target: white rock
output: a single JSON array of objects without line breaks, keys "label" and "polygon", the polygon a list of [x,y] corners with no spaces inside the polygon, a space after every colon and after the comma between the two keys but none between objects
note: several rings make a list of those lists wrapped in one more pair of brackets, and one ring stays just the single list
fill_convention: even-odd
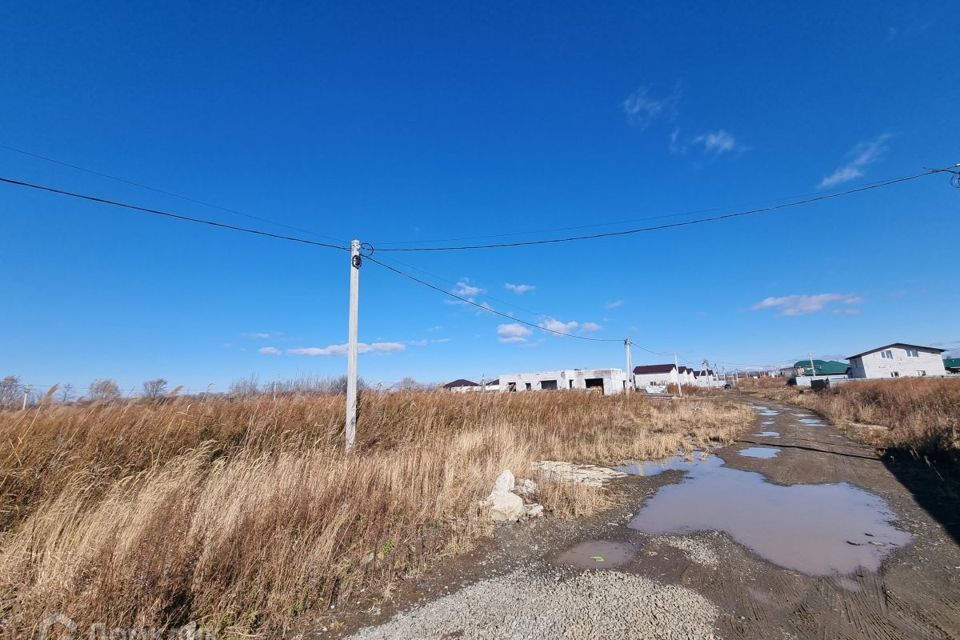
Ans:
[{"label": "white rock", "polygon": [[555,461],[542,461],[534,464],[533,467],[549,478],[559,481],[581,483],[593,486],[600,487],[610,480],[626,476],[627,474],[609,468],[590,465],[580,465],[567,462]]},{"label": "white rock", "polygon": [[515,522],[521,519],[525,513],[524,504],[521,497],[507,491],[494,491],[488,499],[490,518],[496,522]]},{"label": "white rock", "polygon": [[515,477],[511,470],[505,469],[498,477],[495,482],[493,489],[493,493],[500,492],[506,492],[513,491],[515,487]]},{"label": "white rock", "polygon": [[525,506],[526,517],[531,518],[542,517],[544,513],[544,509],[542,505],[538,504],[530,504]]},{"label": "white rock", "polygon": [[539,488],[536,482],[530,479],[524,479],[518,483],[515,492],[522,496],[528,496],[536,494],[538,492]]}]

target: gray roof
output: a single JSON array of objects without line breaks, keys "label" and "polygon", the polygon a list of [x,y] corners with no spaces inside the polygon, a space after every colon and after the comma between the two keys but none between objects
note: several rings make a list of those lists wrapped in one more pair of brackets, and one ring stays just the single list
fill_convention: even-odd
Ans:
[{"label": "gray roof", "polygon": [[887,345],[886,345],[855,354],[847,357],[848,361],[849,359],[856,358],[871,353],[887,349],[891,347],[909,347],[942,353],[947,350],[935,347],[904,343],[892,343]]}]

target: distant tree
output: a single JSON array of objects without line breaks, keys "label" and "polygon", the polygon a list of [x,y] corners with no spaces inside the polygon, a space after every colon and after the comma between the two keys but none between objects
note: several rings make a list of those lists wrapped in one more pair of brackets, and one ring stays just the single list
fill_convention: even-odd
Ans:
[{"label": "distant tree", "polygon": [[168,383],[166,379],[158,378],[159,379],[150,380],[143,383],[143,396],[148,399],[156,400],[162,397],[166,394]]},{"label": "distant tree", "polygon": [[250,378],[242,380],[238,380],[231,383],[229,390],[230,395],[244,397],[256,395],[259,391],[259,382],[256,376],[251,376]]},{"label": "distant tree", "polygon": [[14,408],[19,407],[22,400],[23,387],[18,376],[9,375],[0,380],[0,408]]},{"label": "distant tree", "polygon": [[67,403],[73,400],[74,392],[74,388],[72,384],[65,384],[60,390],[59,396],[62,403]]},{"label": "distant tree", "polygon": [[120,390],[116,382],[111,379],[96,379],[90,384],[89,393],[91,399],[108,402],[116,400],[120,398]]},{"label": "distant tree", "polygon": [[427,387],[423,384],[411,377],[406,377],[396,383],[395,388],[398,390],[406,391],[421,390]]}]

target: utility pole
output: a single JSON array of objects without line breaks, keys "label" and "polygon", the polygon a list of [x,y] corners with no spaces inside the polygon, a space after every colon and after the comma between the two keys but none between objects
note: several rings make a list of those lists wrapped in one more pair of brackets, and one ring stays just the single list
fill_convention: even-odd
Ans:
[{"label": "utility pole", "polygon": [[627,385],[626,389],[628,394],[632,390],[634,382],[633,381],[632,364],[631,341],[629,337],[624,340],[627,372]]},{"label": "utility pole", "polygon": [[677,389],[679,397],[682,398],[683,396],[682,389],[682,385],[680,379],[680,374],[678,362],[678,357],[675,352],[675,369],[676,373]]},{"label": "utility pole", "polygon": [[24,392],[21,410],[25,410],[27,406],[28,399],[31,388],[30,386],[24,386]]},{"label": "utility pole", "polygon": [[808,353],[808,356],[811,368],[811,377],[815,377],[816,376],[816,372],[814,364],[811,353]]},{"label": "utility pole", "polygon": [[351,245],[348,335],[346,414],[345,428],[346,438],[346,451],[351,451],[354,445],[356,432],[357,410],[357,368],[358,346],[358,315],[359,293],[359,273],[362,262],[360,254],[361,244],[359,240],[352,240]]}]

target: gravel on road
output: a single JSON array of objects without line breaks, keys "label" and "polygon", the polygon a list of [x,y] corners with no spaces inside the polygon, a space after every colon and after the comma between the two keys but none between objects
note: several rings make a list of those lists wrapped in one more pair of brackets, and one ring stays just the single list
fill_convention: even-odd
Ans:
[{"label": "gravel on road", "polygon": [[598,570],[577,574],[518,570],[506,575],[481,581],[449,595],[396,616],[383,625],[363,629],[353,636],[356,640],[446,638],[486,639],[557,638],[580,639],[606,638],[669,639],[713,638],[718,609],[704,597],[682,586],[662,584],[637,575],[609,570]]}]

